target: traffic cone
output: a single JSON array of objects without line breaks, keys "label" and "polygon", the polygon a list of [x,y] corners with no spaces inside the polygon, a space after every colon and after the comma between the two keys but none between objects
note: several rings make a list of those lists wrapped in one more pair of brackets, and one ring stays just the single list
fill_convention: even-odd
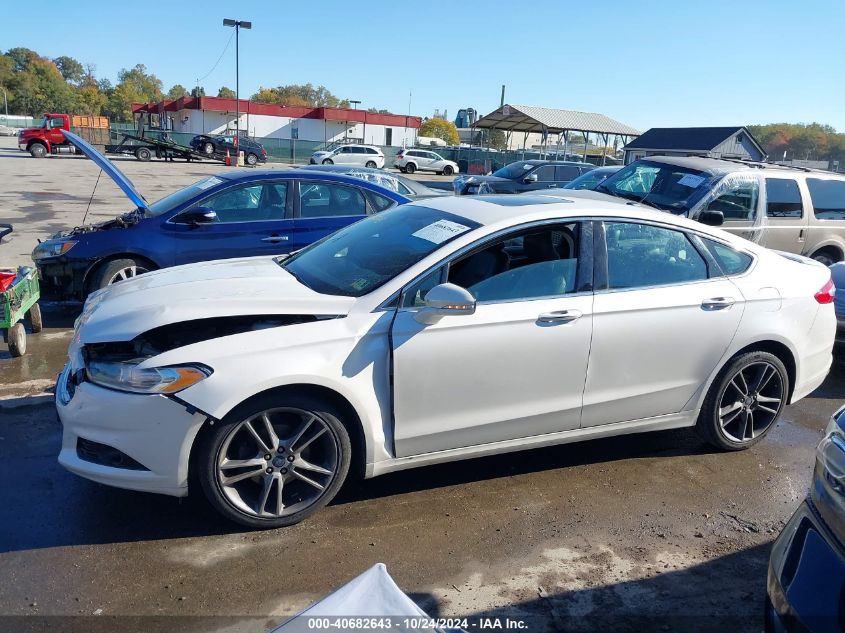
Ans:
[{"label": "traffic cone", "polygon": [[231,166],[231,158],[229,150],[227,149],[226,153],[225,162],[224,161],[225,166]]}]

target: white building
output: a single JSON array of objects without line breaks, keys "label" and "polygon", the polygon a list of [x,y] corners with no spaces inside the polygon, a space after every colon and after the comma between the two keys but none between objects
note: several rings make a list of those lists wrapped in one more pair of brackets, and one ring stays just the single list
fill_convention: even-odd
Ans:
[{"label": "white building", "polygon": [[[407,147],[415,144],[418,130],[422,122],[421,117],[373,113],[345,108],[311,107],[291,107],[240,100],[240,116],[238,128],[246,131],[250,137],[329,143],[346,140],[381,146]],[[133,113],[151,112],[168,118],[173,132],[196,134],[221,134],[235,130],[237,100],[214,97],[183,97],[176,100],[167,100],[157,103],[133,105]]]}]

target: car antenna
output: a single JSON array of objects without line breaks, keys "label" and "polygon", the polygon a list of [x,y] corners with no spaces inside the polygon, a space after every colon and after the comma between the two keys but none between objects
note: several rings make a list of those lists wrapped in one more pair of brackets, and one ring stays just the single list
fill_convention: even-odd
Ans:
[{"label": "car antenna", "polygon": [[87,206],[86,211],[83,217],[82,225],[84,226],[86,221],[89,210],[98,184],[103,171],[104,170],[100,169],[97,179]]}]

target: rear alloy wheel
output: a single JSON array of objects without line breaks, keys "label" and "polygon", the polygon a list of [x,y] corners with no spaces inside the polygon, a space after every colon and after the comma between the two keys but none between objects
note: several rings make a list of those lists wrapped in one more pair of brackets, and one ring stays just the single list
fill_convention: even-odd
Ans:
[{"label": "rear alloy wheel", "polygon": [[449,165],[444,166],[444,167],[442,172],[444,176],[449,176],[453,175],[454,171],[453,167]]},{"label": "rear alloy wheel", "polygon": [[375,162],[373,161],[367,161],[365,165],[368,168],[376,168],[377,166]]},{"label": "rear alloy wheel", "polygon": [[149,265],[132,259],[127,258],[113,260],[103,265],[93,278],[91,286],[91,291],[103,288],[123,280],[130,279],[142,274],[150,271]]},{"label": "rear alloy wheel", "polygon": [[271,395],[259,398],[246,408],[239,407],[201,438],[198,448],[199,479],[209,501],[218,511],[229,519],[246,526],[257,528],[273,528],[295,524],[325,505],[333,498],[345,480],[351,462],[351,446],[348,433],[334,409],[315,399],[299,396],[276,397]]},{"label": "rear alloy wheel", "polygon": [[324,159],[322,162],[323,165],[330,165],[334,164],[333,161],[333,160],[326,158],[328,159]]},{"label": "rear alloy wheel", "polygon": [[214,145],[210,142],[205,142],[202,146],[202,152],[208,156],[210,156],[214,154]]},{"label": "rear alloy wheel", "polygon": [[412,163],[408,163],[405,167],[405,169],[406,173],[413,174],[416,170],[416,166]]},{"label": "rear alloy wheel", "polygon": [[152,153],[149,148],[145,147],[139,147],[135,152],[136,158],[142,162],[146,162],[150,161],[152,157]]},{"label": "rear alloy wheel", "polygon": [[724,368],[711,386],[699,416],[697,429],[706,441],[724,450],[743,450],[756,443],[771,430],[786,404],[789,389],[788,374],[782,362],[771,353],[758,351],[747,353],[737,357]]},{"label": "rear alloy wheel", "polygon": [[256,154],[252,153],[247,154],[247,155],[245,160],[247,165],[251,166],[255,166],[258,162],[258,158]]},{"label": "rear alloy wheel", "polygon": [[43,158],[47,156],[47,149],[45,145],[41,143],[34,143],[29,147],[29,151],[32,156],[36,158]]}]

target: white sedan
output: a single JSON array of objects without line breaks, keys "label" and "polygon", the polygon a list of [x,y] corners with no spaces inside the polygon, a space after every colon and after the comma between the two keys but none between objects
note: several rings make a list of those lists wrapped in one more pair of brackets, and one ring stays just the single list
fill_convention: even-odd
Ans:
[{"label": "white sedan", "polygon": [[770,430],[786,404],[801,399],[821,384],[830,367],[836,322],[829,269],[804,257],[775,253],[717,229],[671,215],[598,199],[513,196],[436,198],[366,218],[289,257],[225,260],[163,269],[91,294],[76,327],[67,365],[57,383],[56,404],[64,430],[59,462],[77,475],[118,487],[184,496],[194,480],[221,514],[248,527],[273,527],[296,523],[330,501],[351,471],[369,477],[416,466],[627,433],[695,426],[704,439],[726,451],[749,448]]}]

